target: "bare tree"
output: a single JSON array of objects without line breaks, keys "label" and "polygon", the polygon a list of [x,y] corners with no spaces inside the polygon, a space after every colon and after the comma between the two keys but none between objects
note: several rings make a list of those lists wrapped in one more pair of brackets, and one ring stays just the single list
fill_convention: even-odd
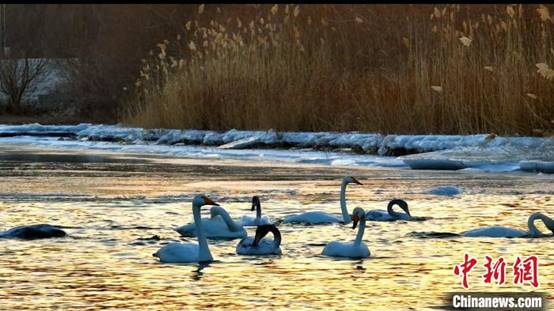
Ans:
[{"label": "bare tree", "polygon": [[8,111],[14,113],[20,113],[22,100],[26,94],[33,82],[42,76],[46,72],[48,61],[43,58],[32,59],[27,57],[20,59],[13,58],[0,60],[0,93],[3,93],[8,99]]}]

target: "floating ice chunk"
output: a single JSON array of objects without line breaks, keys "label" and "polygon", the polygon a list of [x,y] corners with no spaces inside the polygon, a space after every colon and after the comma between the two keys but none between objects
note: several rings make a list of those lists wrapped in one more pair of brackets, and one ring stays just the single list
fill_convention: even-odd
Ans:
[{"label": "floating ice chunk", "polygon": [[447,159],[420,158],[408,158],[403,160],[408,166],[413,169],[424,170],[458,170],[466,168],[463,161]]},{"label": "floating ice chunk", "polygon": [[171,145],[179,143],[192,144],[202,144],[205,136],[209,131],[195,130],[170,130],[165,132],[157,141],[156,144],[169,144]]},{"label": "floating ice chunk", "polygon": [[525,171],[536,172],[548,173],[550,174],[554,173],[554,162],[550,161],[529,160],[531,161],[522,161],[519,163],[521,170]]},{"label": "floating ice chunk", "polygon": [[330,138],[326,137],[326,134],[329,135],[329,133],[321,132],[283,132],[281,136],[283,143],[300,147],[314,147],[318,146],[326,141],[330,140]]},{"label": "floating ice chunk", "polygon": [[356,161],[352,159],[338,159],[331,161],[330,165],[335,166],[351,166],[356,164]]},{"label": "floating ice chunk", "polygon": [[213,132],[209,132],[204,136],[203,143],[205,145],[211,146],[220,145],[224,143],[223,139],[224,133]]},{"label": "floating ice chunk", "polygon": [[130,142],[138,139],[143,141],[146,133],[147,133],[148,140],[153,140],[152,136],[156,136],[156,132],[152,130],[145,130],[141,128],[129,128],[121,127],[117,125],[91,125],[80,131],[75,134],[79,138],[87,138],[87,140],[102,141],[111,141]]},{"label": "floating ice chunk", "polygon": [[450,196],[454,196],[459,194],[462,193],[462,190],[454,186],[441,186],[430,189],[428,192],[430,194],[437,195]]},{"label": "floating ice chunk", "polygon": [[242,139],[219,146],[218,148],[223,149],[243,149],[251,147],[260,142],[260,139],[257,137],[251,136]]},{"label": "floating ice chunk", "polygon": [[379,134],[370,134],[348,133],[341,133],[343,134],[338,134],[331,140],[327,143],[332,147],[339,147],[337,148],[346,147],[359,147],[364,151],[370,153],[376,153],[384,137]]}]

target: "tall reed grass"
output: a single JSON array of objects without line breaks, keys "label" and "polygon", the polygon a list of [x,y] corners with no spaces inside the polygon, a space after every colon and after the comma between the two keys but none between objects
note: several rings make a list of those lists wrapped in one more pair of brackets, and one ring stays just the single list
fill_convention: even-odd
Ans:
[{"label": "tall reed grass", "polygon": [[226,14],[226,7],[200,5],[195,18],[183,25],[183,32],[175,38],[159,43],[143,61],[143,67],[135,85],[135,96],[126,103],[123,121],[128,124],[149,127],[216,129],[337,130],[355,130],[388,133],[470,133],[493,132],[504,134],[538,135],[550,132],[554,127],[554,72],[550,66],[554,65],[554,19],[545,5],[497,5],[493,6],[447,5],[440,6],[406,5],[283,5],[259,6],[248,14]]}]

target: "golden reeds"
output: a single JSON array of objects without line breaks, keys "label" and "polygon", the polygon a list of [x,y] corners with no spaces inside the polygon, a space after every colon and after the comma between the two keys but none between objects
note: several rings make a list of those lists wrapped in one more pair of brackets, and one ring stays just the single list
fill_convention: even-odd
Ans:
[{"label": "golden reeds", "polygon": [[216,11],[214,5],[198,6],[198,17],[183,25],[183,32],[174,40],[161,42],[145,60],[136,83],[136,95],[127,105],[125,123],[148,127],[223,129],[227,128],[294,130],[355,130],[389,133],[468,133],[494,132],[504,134],[535,134],[552,129],[554,117],[554,71],[550,66],[554,64],[553,20],[547,6],[506,5],[494,7],[501,14],[477,13],[467,6],[449,5],[432,7],[402,6],[314,6],[280,5],[260,6],[258,14],[250,20],[225,15],[225,6],[208,18],[207,13]]}]

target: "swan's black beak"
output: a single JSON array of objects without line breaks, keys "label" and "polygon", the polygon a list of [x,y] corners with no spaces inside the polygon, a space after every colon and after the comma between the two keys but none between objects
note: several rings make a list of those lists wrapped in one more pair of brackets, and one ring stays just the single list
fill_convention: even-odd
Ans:
[{"label": "swan's black beak", "polygon": [[204,201],[205,205],[220,206],[220,205],[209,198],[208,197],[204,197]]},{"label": "swan's black beak", "polygon": [[356,228],[358,223],[360,219],[358,215],[352,215],[351,219],[352,219],[353,222],[352,229],[355,229]]},{"label": "swan's black beak", "polygon": [[359,185],[363,185],[363,184],[353,177],[352,176],[352,181],[357,184]]},{"label": "swan's black beak", "polygon": [[254,240],[252,244],[253,247],[257,247],[259,242],[267,232],[264,233],[265,230],[257,230],[255,236]]},{"label": "swan's black beak", "polygon": [[410,218],[411,216],[408,205],[405,201],[401,201],[401,203],[399,204],[401,207]]}]

